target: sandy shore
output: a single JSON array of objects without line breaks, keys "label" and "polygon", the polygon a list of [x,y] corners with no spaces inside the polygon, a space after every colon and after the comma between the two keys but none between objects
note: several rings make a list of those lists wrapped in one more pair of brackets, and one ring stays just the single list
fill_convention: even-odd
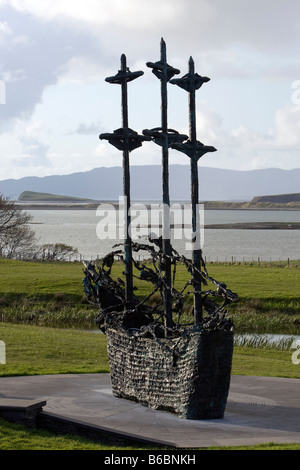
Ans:
[{"label": "sandy shore", "polygon": [[300,223],[290,223],[286,222],[282,223],[273,222],[259,222],[255,223],[252,222],[248,223],[243,223],[223,224],[219,224],[205,225],[205,229],[231,229],[246,230],[244,229],[253,230],[300,230]]}]

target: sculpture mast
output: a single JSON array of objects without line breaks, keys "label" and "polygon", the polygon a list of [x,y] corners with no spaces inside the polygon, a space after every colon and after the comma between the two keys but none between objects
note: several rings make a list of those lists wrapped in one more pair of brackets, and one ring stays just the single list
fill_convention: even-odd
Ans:
[{"label": "sculpture mast", "polygon": [[162,147],[162,191],[163,213],[163,224],[162,243],[164,266],[164,303],[165,319],[166,335],[168,335],[168,331],[172,326],[172,315],[171,278],[171,261],[170,224],[169,216],[170,212],[169,181],[169,147],[176,141],[183,141],[188,136],[181,136],[175,131],[168,129],[168,104],[167,85],[169,81],[175,74],[179,74],[181,72],[167,64],[166,42],[161,38],[160,61],[154,63],[147,62],[147,66],[152,69],[153,74],[161,81],[161,127],[150,130],[144,130],[143,134],[151,137],[155,143]]},{"label": "sculpture mast", "polygon": [[138,135],[136,132],[129,128],[128,121],[128,96],[127,83],[143,75],[143,71],[131,72],[127,66],[126,56],[122,53],[121,60],[121,69],[115,76],[106,78],[106,82],[113,84],[120,84],[122,92],[122,128],[118,129],[111,134],[108,133],[99,135],[99,138],[108,140],[110,144],[123,151],[123,192],[125,207],[125,236],[124,243],[125,265],[125,296],[128,303],[132,302],[133,296],[133,284],[132,261],[132,242],[129,229],[131,220],[130,213],[131,198],[130,193],[130,170],[129,153],[133,150],[141,146],[144,140],[151,140],[147,137]]},{"label": "sculpture mast", "polygon": [[198,168],[198,160],[206,153],[216,151],[214,147],[210,146],[206,146],[197,140],[196,123],[196,90],[200,88],[204,83],[210,80],[208,77],[202,77],[195,73],[194,61],[192,57],[189,58],[189,73],[179,79],[174,79],[169,82],[178,86],[189,92],[189,141],[182,143],[174,143],[171,147],[184,153],[190,157],[191,173],[191,193],[192,215],[193,249],[193,269],[194,299],[194,315],[196,324],[201,321],[203,316],[202,311],[201,282],[201,263],[202,255],[200,235],[199,193]]}]

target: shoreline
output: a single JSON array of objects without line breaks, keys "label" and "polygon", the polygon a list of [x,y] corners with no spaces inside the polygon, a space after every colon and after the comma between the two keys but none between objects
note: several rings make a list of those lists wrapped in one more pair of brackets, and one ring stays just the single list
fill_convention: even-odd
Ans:
[{"label": "shoreline", "polygon": [[[240,223],[214,224],[204,225],[204,230],[209,229],[213,229],[215,230],[220,229],[225,230],[223,229],[250,230],[300,230],[300,223],[290,222],[244,222]],[[191,224],[171,224],[170,227],[172,229],[182,229],[187,228],[191,229]],[[157,228],[162,229],[162,225],[154,224],[149,226],[145,225],[141,225],[141,228],[146,228],[155,229]]]},{"label": "shoreline", "polygon": [[[205,210],[227,210],[260,211],[300,211],[300,203],[294,203],[278,204],[272,203],[268,204],[260,203],[242,202],[238,203],[205,201],[198,204],[203,205]],[[119,201],[98,201],[90,203],[79,203],[39,202],[25,202],[15,201],[15,204],[20,208],[24,210],[96,210],[101,205],[110,205],[117,209],[119,208]],[[141,205],[149,209],[154,205],[159,205],[162,203],[158,201],[151,202],[133,201],[131,205]],[[173,201],[170,206],[177,204],[180,205],[189,204],[191,202]]]},{"label": "shoreline", "polygon": [[272,222],[251,222],[247,223],[238,223],[218,224],[214,224],[208,225],[203,228],[207,229],[226,229],[249,230],[300,230],[300,223],[276,222],[272,223]]}]

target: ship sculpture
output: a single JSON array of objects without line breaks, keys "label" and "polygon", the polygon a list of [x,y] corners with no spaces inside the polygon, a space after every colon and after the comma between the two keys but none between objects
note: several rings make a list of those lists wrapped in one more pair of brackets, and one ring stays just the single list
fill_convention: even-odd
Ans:
[{"label": "ship sculpture", "polygon": [[[238,295],[210,276],[205,265],[199,240],[199,198],[198,161],[204,154],[217,150],[198,142],[196,134],[196,92],[209,78],[198,75],[194,69],[194,61],[190,57],[188,73],[181,78],[172,78],[181,72],[167,64],[166,44],[162,38],[160,61],[146,64],[161,82],[161,127],[143,130],[142,136],[129,128],[127,83],[141,76],[143,72],[131,72],[127,66],[126,55],[121,55],[121,68],[115,76],[105,79],[109,83],[122,85],[122,127],[112,133],[100,134],[100,139],[104,139],[123,152],[123,193],[125,204],[125,232],[124,243],[114,246],[113,251],[97,262],[84,262],[84,290],[88,300],[99,306],[99,312],[96,320],[99,328],[106,334],[113,396],[133,400],[154,409],[167,410],[187,419],[223,419],[229,391],[233,350],[234,324],[228,316],[228,305],[238,300]],[[144,243],[136,243],[130,237],[130,152],[142,146],[144,141],[153,142],[162,148],[162,201],[163,213],[162,234],[159,238],[150,236]],[[170,147],[190,157],[191,179],[192,232],[194,240],[191,260],[176,251],[170,242],[169,153]],[[178,86],[189,93],[189,137],[168,128],[168,104],[167,89],[168,83]],[[149,284],[145,298],[140,296],[136,284],[144,282]],[[185,285],[179,286],[176,275],[183,270],[187,272]],[[114,275],[114,268],[124,263],[124,279]],[[147,252],[146,259],[141,261],[137,254]],[[192,295],[193,301],[192,310],[189,300]]]}]

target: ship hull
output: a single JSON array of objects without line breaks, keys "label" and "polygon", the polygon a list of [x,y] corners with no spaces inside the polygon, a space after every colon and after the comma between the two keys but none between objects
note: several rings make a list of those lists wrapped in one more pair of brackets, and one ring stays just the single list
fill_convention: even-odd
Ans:
[{"label": "ship hull", "polygon": [[176,413],[181,418],[198,420],[207,419],[220,419],[224,417],[230,384],[233,349],[233,331],[227,331],[220,329],[206,331],[198,327],[194,327],[186,334],[179,338],[169,339],[147,337],[125,330],[110,328],[106,330],[113,396],[133,400],[152,409],[165,410]]}]

